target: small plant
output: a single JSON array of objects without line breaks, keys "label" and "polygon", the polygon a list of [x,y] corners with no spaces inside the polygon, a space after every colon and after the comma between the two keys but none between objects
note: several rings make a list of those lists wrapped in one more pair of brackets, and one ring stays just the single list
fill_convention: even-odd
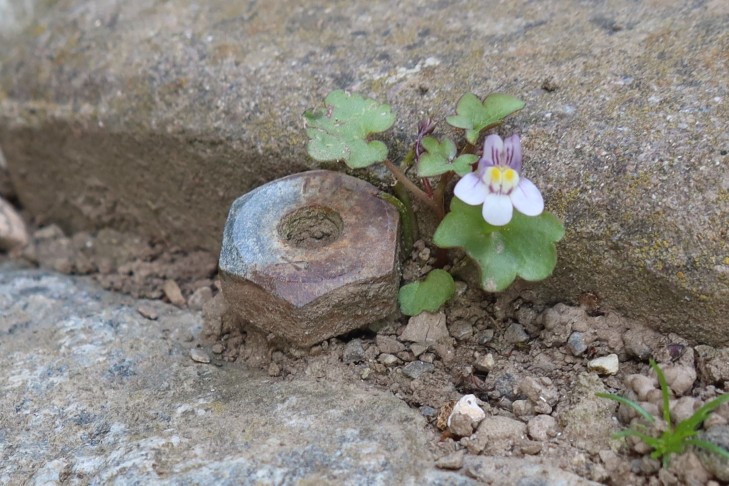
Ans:
[{"label": "small plant", "polygon": [[[482,150],[478,150],[478,141],[484,132],[501,124],[506,117],[522,109],[525,103],[510,95],[494,93],[482,100],[469,92],[457,102],[456,114],[445,118],[450,125],[464,130],[465,143],[460,149],[452,139],[433,137],[437,124],[430,119],[419,122],[414,144],[398,163],[390,161],[385,143],[369,138],[389,129],[396,121],[390,106],[337,89],[325,98],[325,109],[309,110],[304,114],[309,140],[307,147],[310,156],[319,161],[342,161],[354,170],[382,162],[395,178],[394,195],[382,193],[381,197],[393,203],[399,210],[403,221],[403,247],[408,253],[418,231],[409,196],[415,197],[431,210],[439,224],[431,241],[440,248],[435,269],[421,282],[415,282],[402,287],[399,297],[402,313],[412,316],[426,310],[433,312],[453,296],[455,287],[451,274],[441,269],[448,264],[447,249],[462,248],[471,259],[455,263],[451,268],[459,268],[472,262],[479,267],[482,287],[488,291],[503,291],[518,277],[531,281],[541,280],[550,276],[556,264],[555,243],[563,237],[564,229],[558,218],[544,211],[544,201],[538,188],[521,174],[522,152],[519,135],[513,135],[503,140],[499,135],[491,134],[485,138]],[[455,186],[450,212],[446,212],[446,190],[453,175],[462,177]],[[417,176],[416,183],[405,174],[414,167]]]},{"label": "small plant", "polygon": [[[642,424],[638,424],[634,427],[618,432],[613,436],[617,438],[622,437],[635,436],[652,448],[651,458],[656,459],[661,459],[664,469],[669,466],[671,454],[682,454],[688,446],[696,446],[729,459],[729,451],[709,442],[695,438],[698,433],[698,428],[708,417],[710,413],[724,403],[729,402],[729,393],[724,394],[706,403],[690,417],[676,424],[672,423],[669,406],[669,390],[663,371],[654,360],[650,360],[650,365],[657,376],[661,391],[662,399],[662,413],[665,424],[665,430],[657,437],[649,435],[647,427]],[[596,393],[600,397],[616,401],[633,409],[651,425],[656,424],[656,418],[636,402],[616,394]]]}]

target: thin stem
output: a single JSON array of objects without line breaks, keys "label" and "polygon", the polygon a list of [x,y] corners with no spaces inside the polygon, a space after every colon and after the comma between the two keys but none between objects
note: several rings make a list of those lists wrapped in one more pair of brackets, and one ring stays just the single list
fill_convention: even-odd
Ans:
[{"label": "thin stem", "polygon": [[443,209],[443,214],[445,214],[445,191],[448,183],[453,173],[451,172],[447,172],[442,174],[439,181],[434,194],[434,200],[438,206]]},{"label": "thin stem", "polygon": [[396,182],[395,186],[393,187],[393,191],[397,197],[404,205],[408,214],[407,218],[411,219],[411,237],[413,242],[418,240],[419,236],[419,232],[418,223],[413,210],[413,207],[409,192],[404,187],[400,182]]},{"label": "thin stem", "polygon": [[421,181],[425,189],[426,194],[430,197],[432,198],[434,193],[431,185],[429,179],[424,177],[425,178],[421,178]]},{"label": "thin stem", "polygon": [[411,256],[414,240],[415,231],[414,228],[415,222],[414,215],[411,208],[397,197],[385,192],[379,192],[378,197],[390,203],[398,210],[402,224],[402,246],[403,254],[407,257]]},{"label": "thin stem", "polygon": [[444,212],[443,208],[438,206],[431,198],[409,179],[407,177],[398,167],[389,160],[385,160],[384,164],[393,175],[397,181],[401,183],[408,191],[425,204],[435,213],[439,221],[444,217]]}]

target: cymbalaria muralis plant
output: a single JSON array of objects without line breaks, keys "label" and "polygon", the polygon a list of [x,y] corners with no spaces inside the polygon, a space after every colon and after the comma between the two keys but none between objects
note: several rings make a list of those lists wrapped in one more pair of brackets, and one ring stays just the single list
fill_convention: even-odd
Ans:
[{"label": "cymbalaria muralis plant", "polygon": [[[382,162],[395,178],[394,195],[382,193],[382,197],[399,208],[403,223],[403,247],[410,249],[416,230],[410,197],[415,197],[431,210],[439,223],[431,241],[444,252],[451,248],[461,248],[480,271],[482,288],[493,292],[505,290],[517,277],[530,281],[542,280],[550,276],[556,264],[556,243],[564,235],[564,228],[557,218],[544,210],[543,197],[536,185],[522,175],[522,150],[519,135],[511,135],[504,140],[497,134],[489,134],[483,142],[483,151],[478,150],[480,138],[487,131],[501,124],[506,117],[522,109],[525,103],[509,95],[494,92],[482,100],[470,93],[463,96],[456,105],[456,114],[446,118],[447,124],[464,130],[465,144],[459,149],[453,139],[433,137],[437,124],[430,119],[419,122],[414,143],[410,151],[397,163],[389,159],[387,146],[379,140],[371,140],[372,135],[386,131],[394,124],[395,118],[389,105],[339,90],[330,93],[325,100],[325,109],[307,111],[304,115],[309,138],[308,153],[317,161],[344,161],[351,169],[360,169]],[[406,285],[400,289],[400,308],[405,315],[414,315],[424,311],[435,311],[454,295],[455,287],[451,274],[439,268],[434,270],[422,281]],[[462,177],[455,186],[450,211],[446,212],[447,189],[452,176]],[[406,172],[414,167],[418,182],[410,180]],[[440,257],[438,264],[444,267],[450,262]],[[458,262],[450,268],[462,267],[463,262]]]}]

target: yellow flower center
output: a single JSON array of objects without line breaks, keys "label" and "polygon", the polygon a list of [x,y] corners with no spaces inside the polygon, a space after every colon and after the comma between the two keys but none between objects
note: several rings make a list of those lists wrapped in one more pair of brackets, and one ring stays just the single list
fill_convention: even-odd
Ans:
[{"label": "yellow flower center", "polygon": [[485,170],[484,177],[484,181],[489,187],[492,192],[503,194],[508,194],[519,184],[519,174],[514,170],[508,167],[493,166]]}]

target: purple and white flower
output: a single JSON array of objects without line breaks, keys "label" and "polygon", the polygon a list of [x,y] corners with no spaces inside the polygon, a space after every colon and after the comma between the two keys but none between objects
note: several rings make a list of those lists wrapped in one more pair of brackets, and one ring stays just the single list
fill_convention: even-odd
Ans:
[{"label": "purple and white flower", "polygon": [[528,216],[538,216],[544,210],[544,201],[539,189],[530,181],[520,175],[522,160],[522,154],[519,135],[513,135],[503,140],[497,135],[490,135],[485,139],[483,155],[478,164],[477,170],[466,175],[455,185],[454,195],[470,206],[483,204],[482,214],[486,222],[495,226],[503,226],[511,221],[514,209]]}]

